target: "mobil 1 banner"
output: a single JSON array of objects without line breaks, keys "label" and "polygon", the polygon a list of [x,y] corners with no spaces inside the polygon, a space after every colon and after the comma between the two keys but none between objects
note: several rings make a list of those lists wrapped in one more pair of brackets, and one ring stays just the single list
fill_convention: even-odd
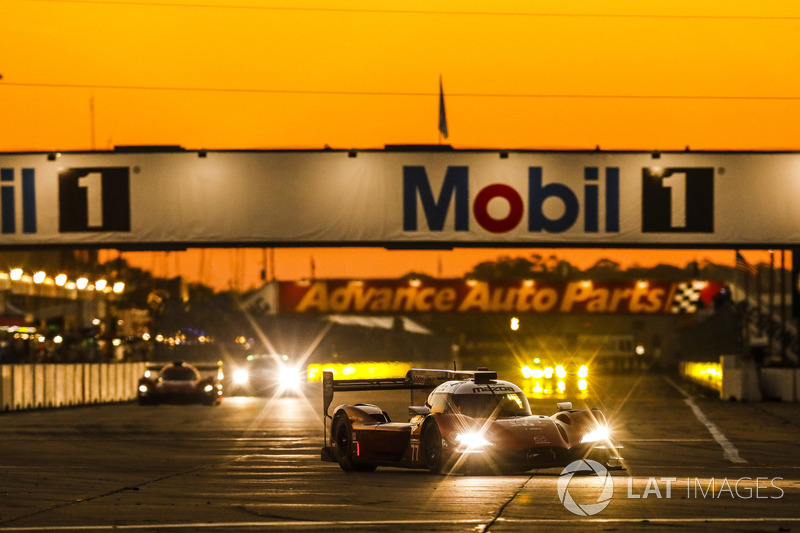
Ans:
[{"label": "mobil 1 banner", "polygon": [[505,245],[512,244],[693,246],[800,245],[800,212],[795,203],[800,194],[800,155],[791,153],[662,153],[657,156],[648,152],[505,152],[487,151],[324,151],[196,152],[148,153],[112,152],[45,154],[0,154],[0,245],[130,244],[335,245]]}]

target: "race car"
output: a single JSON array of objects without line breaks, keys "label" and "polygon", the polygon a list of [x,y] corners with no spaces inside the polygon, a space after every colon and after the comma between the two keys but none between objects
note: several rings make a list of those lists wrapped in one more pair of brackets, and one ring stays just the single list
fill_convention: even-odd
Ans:
[{"label": "race car", "polygon": [[261,355],[248,355],[244,362],[236,365],[231,374],[231,380],[226,389],[228,394],[252,396],[275,395],[292,395],[301,394],[305,381],[305,372],[297,366],[291,363],[288,356],[282,356],[271,354],[263,354]]},{"label": "race car", "polygon": [[[472,472],[523,472],[533,469],[565,466],[578,459],[593,459],[612,469],[621,469],[619,447],[611,443],[605,416],[597,409],[575,410],[570,402],[559,403],[557,412],[550,416],[532,414],[528,400],[519,387],[510,382],[497,379],[497,372],[487,370],[463,371],[411,369],[403,379],[333,380],[333,373],[323,374],[323,401],[325,424],[325,445],[320,452],[323,461],[337,462],[344,471],[373,471],[378,466],[426,469],[433,473]],[[409,406],[410,422],[392,422],[386,412],[373,404],[339,405],[330,416],[328,412],[335,391],[399,390],[410,389],[413,397],[421,391],[429,392],[424,405]],[[327,434],[328,419],[331,430]]]},{"label": "race car", "polygon": [[[139,404],[172,403],[203,403],[209,405],[215,405],[221,402],[223,396],[222,373],[221,362],[215,365],[192,365],[180,360],[161,366],[148,366],[144,375],[139,380],[138,384],[137,397]],[[206,376],[200,373],[206,371]]]}]

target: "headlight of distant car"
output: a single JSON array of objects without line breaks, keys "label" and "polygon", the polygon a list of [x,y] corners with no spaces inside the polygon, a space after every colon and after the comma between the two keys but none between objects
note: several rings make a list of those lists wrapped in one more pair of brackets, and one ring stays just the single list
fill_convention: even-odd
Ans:
[{"label": "headlight of distant car", "polygon": [[204,391],[207,392],[211,392],[214,388],[211,384],[207,384],[206,386],[205,384]]},{"label": "headlight of distant car", "polygon": [[483,435],[477,432],[458,432],[451,435],[452,439],[458,444],[458,451],[465,453],[472,453],[483,452],[488,447],[493,445]]},{"label": "headlight of distant car", "polygon": [[249,381],[249,376],[247,370],[243,369],[236,369],[233,374],[233,381],[237,384],[243,384]]},{"label": "headlight of distant car", "polygon": [[600,426],[586,433],[585,433],[581,439],[581,443],[587,443],[601,441],[609,439],[609,431],[607,427]]},{"label": "headlight of distant car", "polygon": [[299,388],[301,383],[300,372],[296,367],[285,366],[280,369],[278,379],[279,377],[279,385],[282,390],[294,390]]},{"label": "headlight of distant car", "polygon": [[145,393],[148,391],[148,387],[146,385],[142,384],[143,385],[139,385],[138,389],[140,393]]}]

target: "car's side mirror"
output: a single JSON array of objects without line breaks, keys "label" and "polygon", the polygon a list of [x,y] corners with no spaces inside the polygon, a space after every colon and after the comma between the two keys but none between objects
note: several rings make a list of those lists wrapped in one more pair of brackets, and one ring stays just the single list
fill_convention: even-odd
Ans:
[{"label": "car's side mirror", "polygon": [[426,406],[409,406],[409,415],[413,417],[414,416],[425,416],[430,414],[430,409]]}]

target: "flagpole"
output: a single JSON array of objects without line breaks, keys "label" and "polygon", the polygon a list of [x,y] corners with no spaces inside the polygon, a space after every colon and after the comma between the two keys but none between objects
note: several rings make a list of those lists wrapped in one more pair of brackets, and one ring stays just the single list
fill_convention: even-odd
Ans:
[{"label": "flagpole", "polygon": [[448,136],[448,130],[446,116],[444,96],[443,87],[442,76],[440,73],[439,102],[439,119],[438,123],[439,139],[439,145],[443,144],[442,143],[442,137],[447,138]]},{"label": "flagpole", "polygon": [[751,275],[743,269],[741,272],[744,279],[745,291],[745,314],[743,324],[744,322],[744,339],[745,355],[749,355],[750,347],[750,309],[751,305],[750,300],[750,279]]}]

